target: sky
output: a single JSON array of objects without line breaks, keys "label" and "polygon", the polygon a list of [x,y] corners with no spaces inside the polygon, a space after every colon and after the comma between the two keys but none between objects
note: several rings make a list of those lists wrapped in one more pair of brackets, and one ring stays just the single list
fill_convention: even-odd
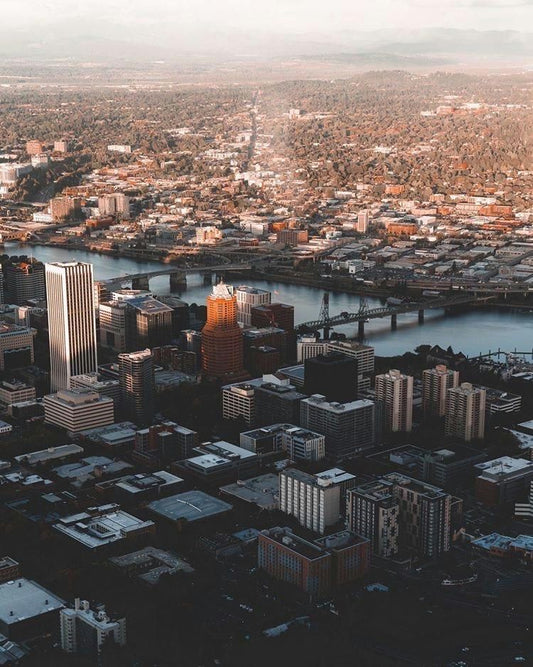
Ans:
[{"label": "sky", "polygon": [[284,34],[322,34],[348,30],[361,31],[388,29],[416,29],[428,27],[439,27],[490,30],[508,30],[531,31],[533,24],[533,0],[261,0],[141,0],[0,0],[3,28],[29,30],[68,23],[74,21],[108,21],[137,35],[145,27],[175,29],[177,34],[192,28],[202,28]]}]

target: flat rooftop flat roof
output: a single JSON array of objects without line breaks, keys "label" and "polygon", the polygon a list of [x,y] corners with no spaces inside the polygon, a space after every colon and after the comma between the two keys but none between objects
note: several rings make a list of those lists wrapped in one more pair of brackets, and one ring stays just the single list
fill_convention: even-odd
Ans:
[{"label": "flat rooftop flat roof", "polygon": [[18,578],[0,585],[0,620],[7,625],[14,624],[27,619],[36,617],[49,612],[62,609],[65,605],[64,601],[33,581],[23,578]]},{"label": "flat rooftop flat roof", "polygon": [[499,477],[528,470],[533,471],[533,461],[520,458],[512,458],[508,456],[504,456],[493,460],[476,464],[475,467],[480,472],[489,476],[497,476]]},{"label": "flat rooftop flat roof", "polygon": [[175,521],[183,519],[189,522],[193,522],[228,512],[233,509],[232,505],[226,502],[220,500],[201,491],[191,491],[175,495],[149,503],[147,507],[160,516]]},{"label": "flat rooftop flat roof", "polygon": [[236,483],[227,485],[220,488],[221,492],[235,497],[247,502],[253,503],[264,509],[271,509],[279,506],[279,478],[277,474],[269,473],[245,480],[240,480]]},{"label": "flat rooftop flat roof", "polygon": [[128,533],[154,525],[152,521],[144,521],[123,511],[115,504],[98,508],[91,514],[85,512],[61,518],[53,527],[57,530],[87,547],[93,549],[107,545],[125,538]]},{"label": "flat rooftop flat roof", "polygon": [[85,449],[75,444],[67,444],[63,445],[60,445],[14,457],[17,462],[27,462],[31,465],[52,460],[66,456],[83,453]]}]

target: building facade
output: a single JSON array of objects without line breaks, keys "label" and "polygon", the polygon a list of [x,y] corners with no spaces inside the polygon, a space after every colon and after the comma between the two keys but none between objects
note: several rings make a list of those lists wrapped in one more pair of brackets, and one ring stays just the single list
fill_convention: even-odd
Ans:
[{"label": "building facade", "polygon": [[46,284],[50,357],[50,383],[52,392],[70,388],[70,378],[75,375],[97,372],[97,350],[96,323],[94,303],[93,268],[91,264],[77,262],[60,263],[46,264]]},{"label": "building facade", "polygon": [[448,390],[448,399],[446,412],[445,429],[446,435],[457,437],[466,442],[484,439],[485,423],[486,393],[484,389],[478,388],[469,383],[463,383],[458,387]]},{"label": "building facade", "polygon": [[384,430],[391,432],[410,432],[412,428],[413,398],[413,377],[402,374],[400,371],[392,369],[387,373],[375,376],[375,398],[381,409],[384,422]]}]

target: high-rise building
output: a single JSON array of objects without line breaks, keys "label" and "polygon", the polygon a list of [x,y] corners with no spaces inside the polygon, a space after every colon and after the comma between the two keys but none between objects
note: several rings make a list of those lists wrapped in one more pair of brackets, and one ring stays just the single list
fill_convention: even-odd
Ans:
[{"label": "high-rise building", "polygon": [[51,392],[70,388],[70,378],[74,375],[97,372],[97,346],[94,301],[93,268],[91,264],[76,262],[46,264],[46,285],[50,357],[50,376]]},{"label": "high-rise building", "polygon": [[100,214],[104,216],[111,215],[116,215],[123,219],[129,219],[130,213],[130,208],[129,197],[128,197],[122,193],[113,193],[111,194],[104,194],[98,198],[98,209]]},{"label": "high-rise building", "polygon": [[204,374],[208,377],[220,379],[244,375],[243,344],[242,332],[237,322],[237,299],[233,287],[222,283],[214,286],[212,294],[207,297],[207,320],[202,332],[202,365]]},{"label": "high-rise building", "polygon": [[327,402],[323,395],[314,395],[301,401],[300,406],[300,422],[301,426],[326,435],[326,457],[331,460],[336,461],[352,457],[359,452],[375,445],[375,409],[374,402],[369,400],[358,400],[347,403]]},{"label": "high-rise building", "polygon": [[13,304],[24,304],[29,300],[43,300],[46,298],[45,275],[45,268],[43,263],[35,260],[5,264],[3,269],[4,273],[4,299],[6,303]]},{"label": "high-rise building", "polygon": [[255,396],[256,386],[245,382],[243,383],[233,384],[223,387],[222,392],[222,415],[224,420],[233,420],[242,418],[248,426],[254,425],[256,421]]},{"label": "high-rise building", "polygon": [[255,391],[255,409],[256,423],[260,426],[271,424],[277,421],[281,421],[294,424],[299,424],[300,420],[300,402],[307,396],[298,391],[287,381],[279,381],[275,378],[271,376],[273,381],[264,382],[258,386]]},{"label": "high-rise building", "polygon": [[119,367],[119,380],[121,392],[121,409],[126,417],[139,425],[151,424],[154,416],[154,372],[153,359],[150,349],[129,353],[123,353],[118,355]]},{"label": "high-rise building", "polygon": [[99,304],[99,315],[100,345],[106,348],[110,348],[119,353],[127,351],[126,322],[126,316],[127,302],[123,301],[108,301]]},{"label": "high-rise building", "polygon": [[51,199],[49,205],[50,214],[54,220],[62,220],[68,218],[75,218],[81,210],[81,199],[68,196],[58,196]]},{"label": "high-rise building", "polygon": [[0,371],[6,371],[31,365],[34,361],[34,355],[33,332],[29,327],[8,323],[0,320]]},{"label": "high-rise building", "polygon": [[413,550],[426,557],[433,557],[450,550],[451,530],[451,516],[452,496],[441,489],[432,485],[414,479],[399,473],[388,473],[383,479],[393,484],[393,491],[395,498],[399,501],[400,513],[400,544],[409,549]]},{"label": "high-rise building", "polygon": [[386,558],[391,557],[398,553],[399,547],[399,502],[393,493],[393,483],[382,480],[374,480],[348,490],[347,497],[346,525],[349,530],[365,537],[370,540],[373,553],[378,556]]},{"label": "high-rise building", "polygon": [[33,139],[26,142],[26,153],[31,156],[32,155],[36,155],[40,154],[44,152],[44,145],[40,140]]},{"label": "high-rise building", "polygon": [[357,232],[365,234],[367,232],[369,221],[369,210],[363,210],[358,213],[357,224]]},{"label": "high-rise building", "polygon": [[60,613],[61,647],[65,652],[84,655],[96,660],[101,653],[105,642],[111,639],[118,645],[122,646],[126,645],[126,618],[111,620],[107,614],[103,605],[98,606],[95,610],[91,610],[90,605],[88,601],[76,598],[74,608],[63,608]]},{"label": "high-rise building", "polygon": [[305,360],[305,390],[308,395],[320,394],[325,396],[328,401],[348,402],[357,399],[357,386],[358,372],[356,359],[337,352],[330,353],[322,354]]},{"label": "high-rise building", "polygon": [[444,364],[439,364],[435,368],[424,370],[422,374],[422,397],[424,416],[442,417],[445,416],[448,397],[448,390],[457,387],[459,383],[459,372],[449,369]]},{"label": "high-rise building", "polygon": [[375,365],[374,354],[374,348],[368,345],[355,341],[348,341],[335,340],[331,341],[326,341],[325,352],[329,353],[333,352],[340,353],[357,361],[357,389],[359,393],[365,390],[370,389],[374,372]]},{"label": "high-rise building", "polygon": [[371,481],[347,491],[347,528],[370,539],[374,553],[382,557],[391,557],[398,553],[400,546],[425,557],[433,557],[450,550],[450,544],[452,528],[452,497],[437,487],[419,481],[398,473],[391,473],[378,480]]},{"label": "high-rise building", "polygon": [[399,370],[390,370],[388,373],[377,375],[375,381],[375,394],[376,402],[380,407],[384,420],[384,429],[390,432],[410,432],[412,428],[413,394],[413,377],[402,374]]},{"label": "high-rise building", "polygon": [[458,437],[467,442],[484,438],[485,424],[486,391],[469,383],[463,383],[459,386],[448,390],[448,398],[446,411],[445,430],[446,435]]},{"label": "high-rise building", "polygon": [[150,348],[170,343],[173,333],[173,308],[150,296],[125,300],[126,347],[127,350],[141,349],[145,347]]},{"label": "high-rise building", "polygon": [[271,293],[268,291],[248,286],[239,286],[235,291],[237,303],[237,319],[238,323],[244,326],[251,326],[252,322],[252,308],[270,304],[271,300]]},{"label": "high-rise building", "polygon": [[323,354],[327,351],[328,341],[319,339],[314,335],[302,335],[297,338],[296,346],[298,363],[305,362],[306,359],[314,357],[320,354]]},{"label": "high-rise building", "polygon": [[310,530],[323,534],[328,526],[335,524],[340,520],[340,487],[328,479],[323,479],[296,469],[290,468],[282,471],[279,476],[279,495],[280,511],[295,517],[302,526]]}]

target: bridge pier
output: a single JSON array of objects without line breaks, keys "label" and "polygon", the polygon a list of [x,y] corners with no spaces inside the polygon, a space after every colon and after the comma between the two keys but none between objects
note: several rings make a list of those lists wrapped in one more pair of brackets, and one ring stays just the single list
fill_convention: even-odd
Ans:
[{"label": "bridge pier", "polygon": [[418,320],[419,324],[423,324],[424,323],[424,319],[425,315],[423,308],[418,311]]},{"label": "bridge pier", "polygon": [[169,278],[170,284],[170,291],[181,291],[187,289],[187,277],[185,271],[175,271],[170,274]]},{"label": "bridge pier", "polygon": [[143,290],[148,291],[149,289],[149,278],[146,276],[140,276],[142,277],[134,278],[132,280],[132,289],[137,290]]},{"label": "bridge pier", "polygon": [[394,331],[397,329],[397,314],[395,313],[394,312],[391,316],[391,330]]},{"label": "bridge pier", "polygon": [[365,333],[364,328],[364,320],[360,320],[358,323],[358,336],[359,340],[363,340],[364,338]]},{"label": "bridge pier", "polygon": [[215,281],[217,284],[221,282],[226,282],[226,272],[222,271],[217,271],[215,275]]},{"label": "bridge pier", "polygon": [[213,277],[211,272],[205,272],[203,275],[203,285],[206,286],[212,285],[212,283]]}]

